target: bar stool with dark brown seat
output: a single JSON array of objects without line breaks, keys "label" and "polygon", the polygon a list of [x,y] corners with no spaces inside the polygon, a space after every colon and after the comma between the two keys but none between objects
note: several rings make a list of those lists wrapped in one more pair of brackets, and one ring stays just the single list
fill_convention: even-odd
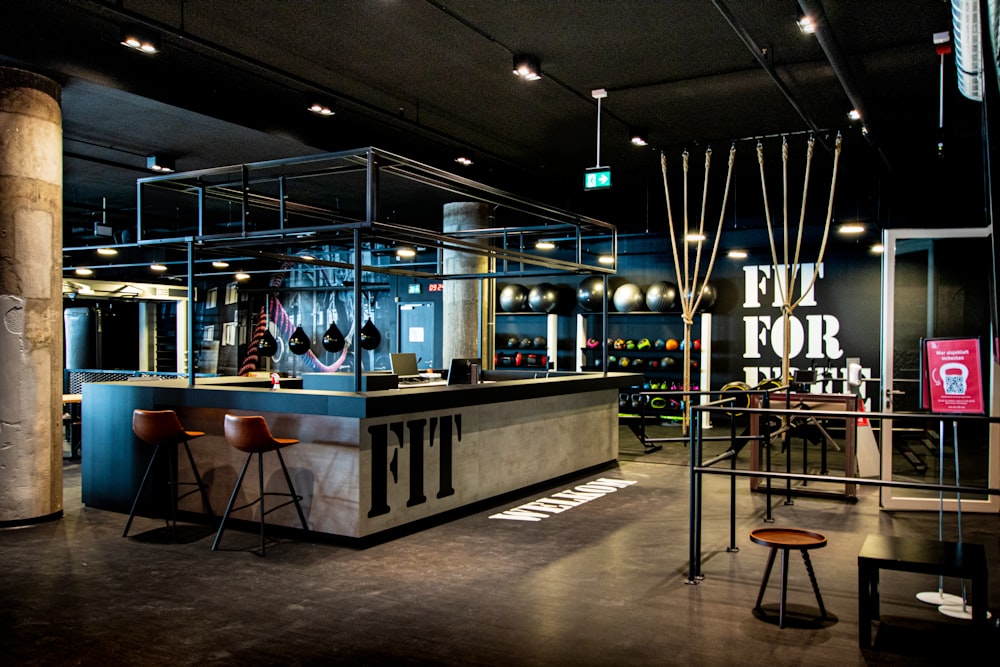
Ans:
[{"label": "bar stool with dark brown seat", "polygon": [[[185,430],[174,410],[151,410],[135,409],[133,413],[132,427],[135,434],[141,441],[154,447],[149,463],[135,496],[129,516],[121,536],[126,538],[137,509],[140,497],[161,450],[173,447],[175,451],[168,456],[169,484],[172,490],[169,500],[169,512],[168,525],[172,522],[176,529],[176,505],[180,499],[197,492],[201,492],[203,508],[208,515],[214,516],[207,492],[207,488],[201,477],[191,452],[188,442],[193,439],[204,436],[205,432]],[[176,446],[183,444],[196,481],[192,482],[179,482],[177,479]],[[178,486],[197,486],[197,488],[180,495],[175,494]]]},{"label": "bar stool with dark brown seat", "polygon": [[[219,526],[212,550],[217,550],[223,534],[226,522],[232,511],[242,509],[260,503],[260,518],[261,556],[265,556],[265,539],[264,535],[265,515],[289,504],[294,503],[303,528],[308,531],[307,523],[299,501],[303,499],[296,492],[281,453],[281,449],[298,443],[298,439],[286,438],[277,438],[272,435],[265,419],[261,416],[241,416],[226,414],[224,428],[226,439],[231,446],[248,454],[237,480],[230,499]],[[276,453],[290,493],[264,492],[264,484],[262,454],[271,451]],[[256,453],[258,460],[258,478],[260,494],[256,500],[238,507],[233,507],[251,460]],[[273,495],[290,497],[290,500],[265,510],[264,497]]]},{"label": "bar stool with dark brown seat", "polygon": [[802,554],[806,568],[819,608],[822,620],[827,617],[826,611],[808,552],[808,550],[826,547],[827,541],[825,536],[816,532],[794,528],[761,528],[750,532],[750,538],[754,543],[771,548],[754,609],[756,613],[761,613],[761,603],[774,562],[777,551],[781,549],[781,573],[779,619],[779,628],[785,628],[789,549],[798,549]]}]

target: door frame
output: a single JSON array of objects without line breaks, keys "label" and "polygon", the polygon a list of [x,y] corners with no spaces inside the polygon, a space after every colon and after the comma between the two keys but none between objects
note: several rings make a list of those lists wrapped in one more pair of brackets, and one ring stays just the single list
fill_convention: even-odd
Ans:
[{"label": "door frame", "polygon": [[[941,229],[936,228],[885,230],[883,234],[882,282],[880,411],[891,412],[894,358],[893,353],[895,304],[894,300],[896,241],[909,239],[992,238],[992,227]],[[894,493],[907,493],[905,489],[882,487],[880,495],[881,505],[884,510],[920,510],[939,511],[942,507],[948,511],[958,511],[958,500],[945,498],[943,502],[935,497],[922,498],[894,495]],[[988,486],[995,489],[1000,483],[1000,425],[992,423],[989,427],[988,466]],[[882,420],[880,443],[881,448],[882,480],[892,481],[892,419]],[[991,353],[986,385],[987,401],[990,416],[1000,414],[997,403],[1000,396],[997,385],[999,374],[996,356]],[[961,499],[961,510],[981,513],[1000,512],[1000,496],[990,494],[986,500]],[[996,333],[991,330],[989,343],[992,348],[992,340]]]}]

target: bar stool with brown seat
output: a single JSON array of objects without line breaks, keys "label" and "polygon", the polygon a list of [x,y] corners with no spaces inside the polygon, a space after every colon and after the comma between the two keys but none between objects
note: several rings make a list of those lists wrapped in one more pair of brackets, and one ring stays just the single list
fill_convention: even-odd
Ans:
[{"label": "bar stool with brown seat", "polygon": [[[304,530],[309,531],[299,500],[303,499],[296,492],[281,453],[281,449],[298,443],[298,439],[273,437],[263,416],[241,416],[226,414],[224,425],[225,438],[231,446],[248,454],[237,480],[230,499],[219,526],[212,550],[216,550],[221,540],[227,520],[232,512],[260,503],[260,534],[261,542],[260,555],[265,556],[265,539],[264,535],[265,515],[289,504],[294,503]],[[289,493],[264,492],[264,484],[262,454],[271,451],[276,453],[288,487]],[[233,507],[251,460],[256,453],[258,460],[258,478],[260,494],[256,500],[238,507]],[[290,500],[266,510],[264,503],[265,496],[287,496]]]},{"label": "bar stool with brown seat", "polygon": [[[132,427],[135,434],[141,441],[155,447],[133,502],[122,536],[126,538],[137,509],[140,497],[160,452],[170,448],[175,450],[168,456],[169,484],[172,490],[169,500],[169,512],[168,525],[172,522],[176,530],[176,507],[178,500],[200,491],[203,507],[207,515],[214,516],[207,492],[207,488],[201,477],[188,443],[190,440],[204,436],[205,432],[185,430],[174,410],[154,410],[134,409],[133,414]],[[179,482],[177,479],[176,446],[183,444],[196,481],[192,482]],[[197,488],[180,495],[175,492],[178,486],[196,486]]]},{"label": "bar stool with brown seat", "polygon": [[827,619],[827,613],[820,592],[808,551],[827,546],[827,538],[820,533],[794,528],[762,528],[751,531],[750,538],[754,543],[771,548],[754,609],[755,613],[762,614],[761,604],[777,551],[781,550],[781,574],[779,616],[779,628],[784,628],[786,623],[786,605],[789,549],[796,549],[801,552],[806,568],[819,608],[821,619]]}]

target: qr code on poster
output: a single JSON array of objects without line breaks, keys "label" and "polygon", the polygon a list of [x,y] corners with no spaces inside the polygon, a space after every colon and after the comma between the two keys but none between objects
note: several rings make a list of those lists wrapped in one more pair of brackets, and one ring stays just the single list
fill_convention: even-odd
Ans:
[{"label": "qr code on poster", "polygon": [[946,394],[955,395],[961,395],[965,393],[966,387],[966,383],[965,378],[956,375],[954,376],[945,375],[944,378],[944,390]]}]

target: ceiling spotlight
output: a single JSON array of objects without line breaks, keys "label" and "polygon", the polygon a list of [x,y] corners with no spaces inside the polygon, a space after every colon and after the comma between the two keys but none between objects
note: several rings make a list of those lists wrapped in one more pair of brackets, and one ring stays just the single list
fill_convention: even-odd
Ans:
[{"label": "ceiling spotlight", "polygon": [[308,110],[318,115],[323,116],[331,116],[336,114],[330,107],[322,105],[318,103],[315,103],[308,107]]},{"label": "ceiling spotlight", "polygon": [[852,121],[859,121],[861,118],[861,112],[857,109],[853,109],[848,112],[848,118]]},{"label": "ceiling spotlight", "polygon": [[463,156],[455,158],[455,162],[463,166],[470,166],[474,163],[472,160]]},{"label": "ceiling spotlight", "polygon": [[406,258],[406,259],[415,257],[416,253],[415,249],[411,247],[406,246],[402,246],[397,248],[396,253],[397,258]]},{"label": "ceiling spotlight", "polygon": [[599,263],[607,265],[611,265],[615,263],[615,258],[611,255],[602,255],[597,258]]},{"label": "ceiling spotlight", "polygon": [[629,131],[629,140],[631,144],[641,147],[647,146],[649,142],[648,135],[646,131],[635,129]]},{"label": "ceiling spotlight", "polygon": [[85,267],[80,267],[75,270],[75,274],[81,276],[88,276],[93,274],[93,270]]},{"label": "ceiling spotlight", "polygon": [[212,262],[212,266],[215,268],[222,269],[229,267],[229,263],[221,260],[217,260]]},{"label": "ceiling spotlight", "polygon": [[156,263],[150,264],[150,269],[157,272],[163,272],[167,271],[167,266],[162,264]]},{"label": "ceiling spotlight", "polygon": [[239,272],[235,274],[234,273],[234,278],[238,281],[244,281],[249,279],[250,275],[244,272]]},{"label": "ceiling spotlight", "polygon": [[733,249],[728,251],[727,256],[732,259],[744,259],[748,257],[748,252],[744,250],[737,249]]},{"label": "ceiling spotlight", "polygon": [[113,256],[118,254],[117,250],[113,248],[98,248],[97,251],[98,254],[104,256]]},{"label": "ceiling spotlight", "polygon": [[694,233],[690,233],[685,237],[685,241],[694,243],[701,242],[706,240],[706,236],[704,234]]},{"label": "ceiling spotlight", "polygon": [[865,225],[858,223],[846,223],[838,226],[838,231],[840,234],[853,235],[864,233],[865,229]]},{"label": "ceiling spotlight", "polygon": [[546,240],[540,240],[535,244],[535,248],[541,250],[551,250],[557,246],[554,242]]},{"label": "ceiling spotlight", "polygon": [[146,157],[146,166],[149,170],[162,173],[169,173],[175,171],[175,162],[173,158],[161,155],[151,155]]},{"label": "ceiling spotlight", "polygon": [[159,35],[154,31],[138,26],[124,26],[121,31],[121,38],[120,43],[129,48],[148,54],[155,54],[160,50],[159,43],[160,42]]},{"label": "ceiling spotlight", "polygon": [[516,54],[513,58],[513,73],[527,81],[535,81],[541,79],[541,73],[540,62],[537,57],[525,54]]},{"label": "ceiling spotlight", "polygon": [[885,252],[885,246],[881,243],[876,243],[871,246],[870,251],[873,254],[881,254]]},{"label": "ceiling spotlight", "polygon": [[811,17],[810,17],[800,10],[797,16],[796,23],[800,31],[804,34],[814,34],[816,30],[815,24]]}]

